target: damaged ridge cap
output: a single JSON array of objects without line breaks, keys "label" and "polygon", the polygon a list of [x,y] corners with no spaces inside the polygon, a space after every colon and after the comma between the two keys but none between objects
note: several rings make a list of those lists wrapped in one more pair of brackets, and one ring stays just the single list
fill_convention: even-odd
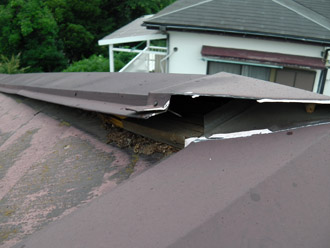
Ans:
[{"label": "damaged ridge cap", "polygon": [[256,102],[263,103],[281,102],[286,103],[304,103],[321,104],[330,104],[330,100],[302,100],[298,100],[291,99],[293,100],[285,99],[260,99]]},{"label": "damaged ridge cap", "polygon": [[233,139],[240,138],[244,138],[256,135],[260,135],[284,132],[301,129],[302,128],[312,127],[330,124],[329,120],[326,122],[307,124],[296,127],[282,129],[280,130],[272,131],[268,129],[263,129],[244,131],[228,133],[224,133],[214,134],[207,138],[204,136],[187,138],[185,141],[185,147],[189,146],[191,143],[195,143],[214,140]]},{"label": "damaged ridge cap", "polygon": [[228,133],[224,133],[214,134],[207,138],[205,136],[197,137],[192,137],[185,140],[185,147],[186,147],[192,143],[205,142],[203,141],[218,140],[227,139],[242,138],[249,137],[255,135],[267,134],[274,133],[268,129],[260,129],[258,130],[253,130],[236,132]]},{"label": "damaged ridge cap", "polygon": [[194,92],[188,91],[190,92],[179,93],[171,94],[174,95],[191,96],[192,98],[196,98],[201,96],[208,97],[230,98],[236,99],[249,100],[254,100],[258,102],[259,103],[303,103],[322,104],[330,104],[330,100],[310,99],[311,100],[299,99],[279,99],[261,98],[261,99],[257,97],[239,96],[234,95],[216,94],[198,94]]}]

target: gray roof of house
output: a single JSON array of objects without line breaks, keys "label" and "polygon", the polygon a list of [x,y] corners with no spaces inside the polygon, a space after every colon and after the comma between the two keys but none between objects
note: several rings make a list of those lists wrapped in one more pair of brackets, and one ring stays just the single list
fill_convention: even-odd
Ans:
[{"label": "gray roof of house", "polygon": [[161,39],[165,39],[167,35],[165,35],[160,32],[156,30],[149,30],[142,26],[143,22],[149,19],[152,15],[146,15],[148,16],[143,16],[122,27],[114,32],[99,40],[99,45],[119,44],[122,43],[134,42],[146,40]]},{"label": "gray roof of house", "polygon": [[320,0],[316,1],[304,0],[296,0],[294,1],[304,6],[325,17],[330,18],[330,4],[329,0]]},{"label": "gray roof of house", "polygon": [[161,26],[165,26],[169,29],[185,29],[199,31],[215,31],[222,32],[239,33],[263,36],[294,39],[325,43],[330,43],[330,21],[329,17],[330,5],[329,0],[318,0],[314,1],[300,0],[248,0],[208,0],[204,1],[188,0],[179,0],[163,10],[156,15],[145,22],[146,26],[152,28]]}]

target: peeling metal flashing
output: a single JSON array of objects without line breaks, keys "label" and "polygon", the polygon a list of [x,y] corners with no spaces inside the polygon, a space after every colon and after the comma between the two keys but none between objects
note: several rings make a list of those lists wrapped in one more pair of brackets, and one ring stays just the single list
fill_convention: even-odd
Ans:
[{"label": "peeling metal flashing", "polygon": [[303,100],[285,99],[261,99],[256,101],[259,103],[302,103],[319,104],[330,104],[330,100]]},{"label": "peeling metal flashing", "polygon": [[224,133],[214,134],[212,135],[208,138],[204,136],[200,137],[195,137],[189,138],[185,140],[185,147],[189,146],[191,143],[195,143],[213,140],[232,139],[249,137],[254,135],[267,134],[274,133],[268,129],[262,129],[260,130],[254,130],[237,132],[229,133]]},{"label": "peeling metal flashing", "polygon": [[189,96],[193,99],[203,97],[245,99],[255,100],[261,103],[274,102],[330,104],[330,97],[295,88],[255,79],[226,73],[221,73],[213,75],[167,74],[147,73],[37,73],[33,74],[24,74],[8,75],[0,74],[0,92],[19,95],[35,99],[91,111],[144,119],[166,112],[169,108],[172,96]]}]

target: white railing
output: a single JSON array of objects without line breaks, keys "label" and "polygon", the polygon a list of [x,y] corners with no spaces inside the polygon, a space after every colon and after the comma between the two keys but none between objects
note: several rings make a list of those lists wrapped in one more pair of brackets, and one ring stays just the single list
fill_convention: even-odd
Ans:
[{"label": "white railing", "polygon": [[119,72],[163,72],[164,62],[162,62],[163,58],[165,58],[167,54],[167,48],[165,47],[148,46],[142,50],[122,48],[113,48],[114,51],[129,52],[135,52],[139,54],[133,58],[129,63],[122,68]]}]

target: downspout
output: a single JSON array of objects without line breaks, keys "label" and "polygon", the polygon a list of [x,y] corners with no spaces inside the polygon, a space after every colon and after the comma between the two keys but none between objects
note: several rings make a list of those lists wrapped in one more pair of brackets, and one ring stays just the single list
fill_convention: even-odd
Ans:
[{"label": "downspout", "polygon": [[164,71],[163,62],[172,56],[178,49],[179,48],[175,47],[173,49],[173,51],[172,51],[160,61],[161,68],[161,72],[164,73]]},{"label": "downspout", "polygon": [[327,79],[327,74],[329,69],[328,67],[330,64],[330,48],[326,48],[324,52],[324,56],[325,64],[326,68],[321,72],[320,81],[317,93],[322,94],[324,93],[325,84]]},{"label": "downspout", "polygon": [[317,93],[322,94],[324,93],[325,84],[326,82],[328,69],[323,69],[325,70],[322,70],[320,77],[319,86],[317,92]]}]

